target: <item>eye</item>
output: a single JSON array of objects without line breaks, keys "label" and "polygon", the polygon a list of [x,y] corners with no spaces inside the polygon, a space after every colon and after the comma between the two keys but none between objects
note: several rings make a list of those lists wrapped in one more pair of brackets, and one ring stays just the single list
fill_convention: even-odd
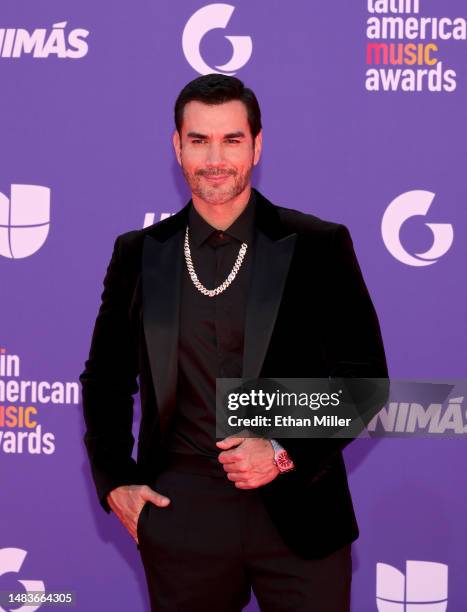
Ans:
[{"label": "eye", "polygon": [[237,144],[241,142],[237,139],[227,139],[227,142],[230,144]]},{"label": "eye", "polygon": [[207,141],[203,139],[194,139],[191,141],[194,145],[195,144],[205,143]]}]

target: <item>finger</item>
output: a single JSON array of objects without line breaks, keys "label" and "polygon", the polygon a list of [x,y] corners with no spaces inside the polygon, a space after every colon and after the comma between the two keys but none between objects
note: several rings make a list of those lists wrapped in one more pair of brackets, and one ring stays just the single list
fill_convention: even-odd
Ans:
[{"label": "finger", "polygon": [[[127,509],[124,513],[116,507],[114,512],[119,521],[130,534],[133,539],[137,542],[137,525],[138,521],[142,508],[136,512],[132,512]],[[144,506],[145,501],[142,505]]]},{"label": "finger", "polygon": [[224,449],[233,448],[231,447],[236,446],[241,443],[245,439],[244,437],[240,437],[232,436],[216,442],[216,445]]},{"label": "finger", "polygon": [[238,463],[237,461],[233,461],[229,463],[223,463],[222,466],[226,472],[238,472],[242,471],[238,468]]},{"label": "finger", "polygon": [[242,489],[246,489],[255,488],[247,481],[242,480],[234,482],[235,487]]},{"label": "finger", "polygon": [[133,538],[137,544],[139,544],[138,537],[138,524],[140,516],[146,502],[145,501],[139,512],[135,515],[131,525],[127,526],[127,528]]},{"label": "finger", "polygon": [[218,460],[221,464],[230,463],[235,463],[244,460],[245,456],[236,449],[239,447],[235,447],[229,450],[223,451],[218,455]]},{"label": "finger", "polygon": [[227,474],[227,478],[232,481],[247,481],[249,480],[248,475],[247,473],[243,472],[231,472]]},{"label": "finger", "polygon": [[148,487],[149,491],[144,494],[146,496],[143,498],[159,507],[165,507],[171,503],[170,498],[155,491],[149,488]]},{"label": "finger", "polygon": [[136,541],[137,539],[137,527],[138,515],[135,517],[137,518],[130,521],[125,518],[121,518],[121,522],[126,529],[134,540]]},{"label": "finger", "polygon": [[251,466],[249,466],[245,464],[237,462],[233,462],[235,463],[224,464],[224,470],[227,472],[236,472],[246,474],[247,472],[251,472]]}]

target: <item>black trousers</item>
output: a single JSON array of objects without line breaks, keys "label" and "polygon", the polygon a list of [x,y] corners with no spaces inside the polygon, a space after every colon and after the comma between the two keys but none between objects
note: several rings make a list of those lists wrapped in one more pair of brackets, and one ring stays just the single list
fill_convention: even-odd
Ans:
[{"label": "black trousers", "polygon": [[249,602],[252,587],[262,612],[348,612],[350,608],[350,596],[352,565],[350,544],[321,560],[307,560],[297,555],[284,543],[266,510],[257,489],[241,490],[228,480],[222,467],[200,456],[193,457],[178,455],[176,461],[159,474],[151,487],[172,499],[169,506],[161,508],[147,501],[140,514],[137,527],[140,552],[147,581],[152,612],[205,612],[210,609],[219,612],[240,612]]}]

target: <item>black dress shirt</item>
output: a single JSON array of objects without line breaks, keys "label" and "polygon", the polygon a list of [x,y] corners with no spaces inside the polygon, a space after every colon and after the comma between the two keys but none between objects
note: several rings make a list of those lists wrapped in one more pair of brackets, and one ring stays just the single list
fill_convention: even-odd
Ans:
[{"label": "black dress shirt", "polygon": [[204,220],[191,203],[188,215],[189,243],[194,269],[200,282],[208,289],[213,289],[222,283],[231,271],[243,242],[248,245],[241,267],[231,284],[221,293],[213,297],[202,294],[194,285],[184,264],[181,293],[178,370],[177,404],[169,448],[170,452],[203,455],[216,458],[221,450],[216,446],[215,423],[216,377],[242,377],[244,324],[246,304],[250,281],[255,232],[255,198],[253,189],[246,207],[235,221],[224,231],[217,230]]}]

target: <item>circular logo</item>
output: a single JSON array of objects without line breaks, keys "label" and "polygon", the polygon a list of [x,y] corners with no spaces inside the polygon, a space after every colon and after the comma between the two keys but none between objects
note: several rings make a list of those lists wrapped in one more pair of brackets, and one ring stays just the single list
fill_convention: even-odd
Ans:
[{"label": "circular logo", "polygon": [[381,229],[383,240],[388,250],[398,261],[407,265],[419,267],[432,265],[451,248],[454,236],[452,225],[443,223],[424,223],[433,233],[433,243],[430,249],[423,253],[410,254],[403,246],[400,239],[400,230],[405,221],[415,216],[426,216],[435,196],[432,192],[421,190],[414,190],[402,194],[395,198],[388,206],[383,216]]},{"label": "circular logo", "polygon": [[185,57],[194,70],[202,75],[214,73],[233,75],[248,62],[252,53],[252,40],[250,36],[224,36],[232,44],[232,57],[227,63],[213,67],[209,66],[204,60],[200,51],[201,40],[210,30],[226,28],[236,7],[228,4],[217,3],[205,6],[198,10],[190,17],[185,26],[182,37],[182,46]]}]

